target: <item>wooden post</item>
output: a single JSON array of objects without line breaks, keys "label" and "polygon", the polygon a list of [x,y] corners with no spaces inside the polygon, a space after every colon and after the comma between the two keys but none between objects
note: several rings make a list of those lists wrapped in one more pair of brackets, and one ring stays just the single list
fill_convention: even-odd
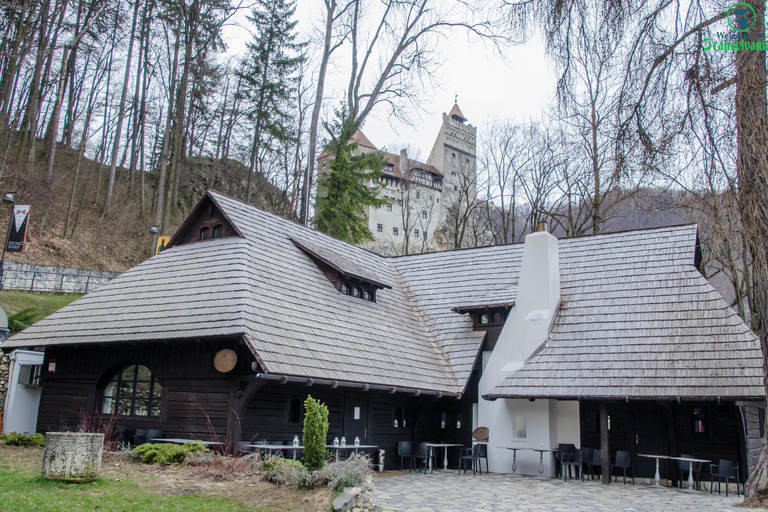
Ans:
[{"label": "wooden post", "polygon": [[[246,381],[233,377],[230,380],[230,394],[227,421],[227,438],[226,442],[229,449],[234,453],[237,443],[241,441],[242,434],[241,429],[241,420],[243,412],[249,401],[258,390],[267,383],[262,380],[250,380]],[[240,390],[240,382],[247,382],[245,389]]]},{"label": "wooden post", "polygon": [[609,445],[608,417],[607,410],[607,404],[603,402],[599,404],[600,420],[600,440],[601,462],[601,480],[604,485],[610,484],[611,480],[611,465]]}]

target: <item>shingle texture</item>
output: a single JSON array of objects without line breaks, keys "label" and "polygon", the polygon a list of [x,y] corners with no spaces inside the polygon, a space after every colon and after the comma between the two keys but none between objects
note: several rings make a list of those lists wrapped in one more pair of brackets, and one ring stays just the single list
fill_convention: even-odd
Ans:
[{"label": "shingle texture", "polygon": [[561,309],[545,348],[486,397],[537,397],[568,398],[588,397],[633,398],[755,398],[764,396],[762,383],[763,369],[759,341],[693,265],[696,234],[695,225],[581,238],[560,241],[561,283]]},{"label": "shingle texture", "polygon": [[[11,338],[2,348],[242,336],[268,373],[456,393],[462,393],[474,366],[485,333],[472,331],[471,317],[451,312],[454,307],[515,302],[523,244],[391,258],[386,259],[213,192],[210,196],[244,236],[201,241],[170,248]],[[494,396],[705,396],[761,396],[761,355],[756,338],[693,267],[696,226],[683,227],[561,240],[562,307],[547,348],[494,392]],[[296,242],[346,271],[392,287],[378,290],[376,304],[341,294]]]}]

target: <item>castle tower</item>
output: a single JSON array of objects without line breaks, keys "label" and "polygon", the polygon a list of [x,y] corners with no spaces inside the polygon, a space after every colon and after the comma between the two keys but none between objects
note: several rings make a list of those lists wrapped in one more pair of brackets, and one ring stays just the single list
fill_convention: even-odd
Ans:
[{"label": "castle tower", "polygon": [[446,221],[448,210],[459,206],[460,201],[466,202],[467,196],[473,200],[476,194],[476,139],[477,129],[470,124],[466,124],[467,120],[456,102],[448,114],[443,113],[443,123],[427,162],[437,168],[443,175],[443,185],[440,211],[442,215],[441,223]]}]

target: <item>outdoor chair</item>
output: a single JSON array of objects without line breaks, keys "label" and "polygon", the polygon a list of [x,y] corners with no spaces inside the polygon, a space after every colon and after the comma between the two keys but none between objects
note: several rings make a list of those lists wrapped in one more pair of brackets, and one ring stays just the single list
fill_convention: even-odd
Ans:
[{"label": "outdoor chair", "polygon": [[126,432],[126,427],[123,425],[118,425],[114,427],[112,437],[113,435],[114,440],[117,444],[121,444],[125,442]]},{"label": "outdoor chair", "polygon": [[593,473],[593,468],[598,468],[602,475],[602,458],[600,449],[594,449],[593,452],[592,458],[586,460],[589,470],[590,480],[592,480],[593,476],[597,474],[597,472]]},{"label": "outdoor chair", "polygon": [[566,444],[560,443],[558,447],[556,455],[556,475],[559,479],[559,477],[563,468],[563,458],[569,459],[576,449],[574,444]]},{"label": "outdoor chair", "polygon": [[133,442],[134,446],[139,446],[137,445],[143,444],[147,442],[147,436],[148,432],[147,429],[136,429],[135,433],[133,437]]},{"label": "outdoor chair", "polygon": [[581,449],[582,471],[582,476],[585,472],[584,466],[587,466],[587,471],[589,470],[589,466],[591,463],[593,458],[594,448],[585,447]]},{"label": "outdoor chair", "polygon": [[241,441],[236,443],[235,452],[235,456],[241,456],[250,453],[254,448],[247,446],[253,443],[250,441]]},{"label": "outdoor chair", "polygon": [[151,443],[154,442],[155,437],[156,438],[163,438],[165,433],[161,430],[157,429],[148,429],[146,434],[147,438],[147,442]]},{"label": "outdoor chair", "polygon": [[[628,468],[631,472],[631,463],[630,454],[625,451],[617,451],[616,453],[615,462],[611,466],[611,470],[613,473],[614,469],[619,469],[623,470],[623,483],[626,484],[627,472]],[[634,483],[634,476],[633,471],[631,476],[632,480],[633,485]],[[614,474],[614,481],[617,481],[617,476],[618,475]]]},{"label": "outdoor chair", "polygon": [[478,453],[478,457],[479,457],[477,462],[480,469],[482,470],[481,460],[484,459],[486,463],[486,472],[489,473],[488,464],[488,449],[486,443],[476,443],[479,447]]},{"label": "outdoor chair", "polygon": [[[686,481],[691,468],[691,462],[679,460],[678,463],[679,476],[678,483],[678,487],[682,488],[684,481]],[[692,464],[693,470],[693,476],[695,488],[699,490],[701,485],[700,478],[700,474],[702,463],[700,462],[696,462]],[[697,458],[692,455],[685,454],[681,454],[680,458]]]},{"label": "outdoor chair", "polygon": [[412,451],[412,443],[409,441],[399,441],[397,451],[401,461],[401,471],[405,470],[404,469],[404,459],[407,458],[409,459],[409,474],[413,468],[414,464],[414,457]]},{"label": "outdoor chair", "polygon": [[726,482],[726,496],[728,496],[728,485],[731,480],[735,481],[737,485],[737,496],[740,496],[740,484],[738,463],[734,465],[733,461],[721,459],[718,464],[710,464],[710,494],[712,493],[714,480],[718,482],[718,492],[720,495],[721,489],[721,482]]},{"label": "outdoor chair", "polygon": [[[425,475],[429,466],[429,462],[430,456],[434,456],[430,452],[430,448],[424,443],[418,443],[412,453],[413,453],[412,457],[418,465],[418,470],[420,473],[423,467]],[[432,466],[434,468],[434,460]]]},{"label": "outdoor chair", "polygon": [[571,468],[573,468],[575,473],[575,479],[581,477],[583,482],[582,459],[582,452],[580,449],[576,449],[571,453],[563,453],[561,459],[561,468],[564,480],[565,482],[571,473]]},{"label": "outdoor chair", "polygon": [[[480,474],[482,475],[481,454],[481,447],[485,447],[487,445],[475,444],[470,448],[465,448],[462,450],[462,454],[460,458],[459,474],[461,474],[462,467],[465,475],[467,470],[467,463],[471,461],[474,476],[476,474],[476,470],[479,469]],[[487,463],[487,454],[486,456],[486,465]]]}]

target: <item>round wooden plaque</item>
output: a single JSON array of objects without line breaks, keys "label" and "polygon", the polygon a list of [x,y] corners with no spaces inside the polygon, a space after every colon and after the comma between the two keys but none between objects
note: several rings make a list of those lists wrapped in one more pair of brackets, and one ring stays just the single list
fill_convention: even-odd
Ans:
[{"label": "round wooden plaque", "polygon": [[237,356],[234,351],[228,349],[224,349],[219,351],[216,355],[214,359],[214,365],[217,371],[222,373],[226,373],[230,371],[235,368],[237,361]]}]

